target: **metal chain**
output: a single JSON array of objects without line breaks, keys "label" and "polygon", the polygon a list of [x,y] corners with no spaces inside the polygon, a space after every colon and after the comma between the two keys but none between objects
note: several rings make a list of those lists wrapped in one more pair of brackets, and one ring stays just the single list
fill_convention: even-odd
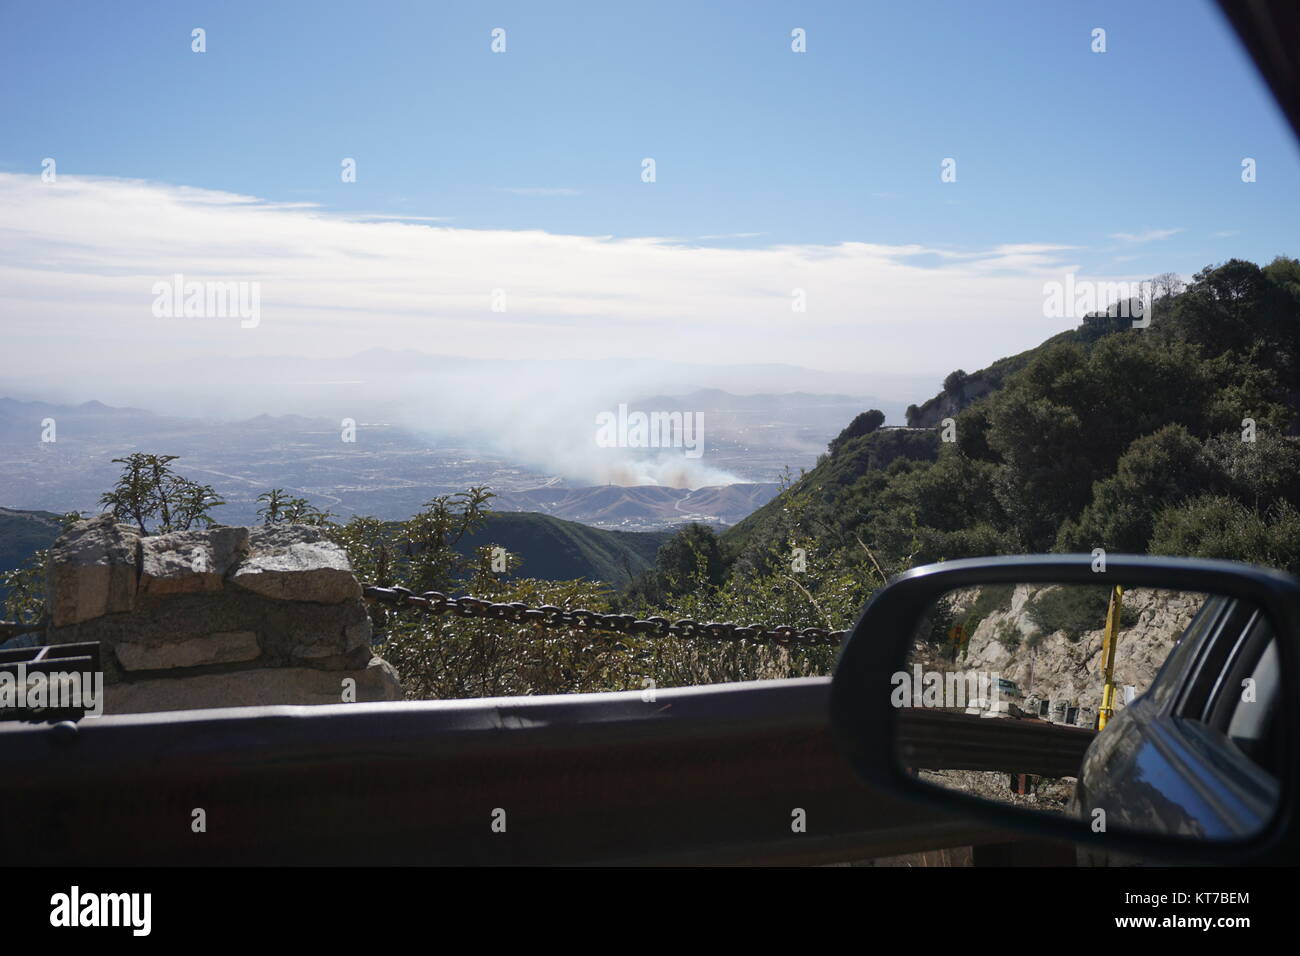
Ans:
[{"label": "metal chain", "polygon": [[714,622],[704,623],[684,618],[673,623],[664,617],[651,617],[640,621],[630,614],[607,614],[584,609],[565,609],[551,604],[533,608],[522,602],[498,603],[468,596],[450,597],[440,592],[431,591],[418,595],[406,588],[363,585],[363,598],[394,606],[416,608],[434,615],[453,614],[461,617],[488,619],[553,628],[608,631],[634,636],[657,637],[673,636],[726,642],[745,641],[756,644],[838,647],[849,634],[847,630],[834,631],[816,627],[797,628],[790,626],[769,627]]},{"label": "metal chain", "polygon": [[[660,616],[640,620],[629,614],[607,614],[584,609],[565,609],[551,604],[533,608],[521,602],[500,603],[467,596],[455,598],[433,590],[418,596],[406,588],[363,585],[364,599],[394,606],[413,607],[435,615],[454,614],[461,617],[497,620],[554,628],[607,631],[634,636],[659,637],[669,636],[726,642],[743,641],[755,644],[838,647],[848,635],[849,631],[810,627],[800,629],[790,626],[768,627],[717,622],[705,623],[687,619],[672,622]],[[44,630],[46,623],[0,622],[0,641],[28,632]]]}]

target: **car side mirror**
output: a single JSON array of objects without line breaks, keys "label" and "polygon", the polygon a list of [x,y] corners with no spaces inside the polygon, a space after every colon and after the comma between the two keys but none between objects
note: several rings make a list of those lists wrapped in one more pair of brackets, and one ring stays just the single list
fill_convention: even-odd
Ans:
[{"label": "car side mirror", "polygon": [[840,747],[865,782],[890,793],[1048,839],[1071,840],[1121,859],[1146,858],[1219,863],[1295,862],[1300,845],[1295,823],[1300,672],[1300,581],[1281,572],[1231,562],[1121,555],[1045,555],[959,560],[917,568],[892,581],[872,597],[840,654],[831,689],[831,722]]}]

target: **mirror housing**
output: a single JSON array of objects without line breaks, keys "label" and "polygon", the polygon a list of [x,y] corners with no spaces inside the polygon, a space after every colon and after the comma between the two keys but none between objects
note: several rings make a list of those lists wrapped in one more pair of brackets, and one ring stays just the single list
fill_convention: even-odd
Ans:
[{"label": "mirror housing", "polygon": [[[1214,560],[1107,554],[1099,571],[1093,554],[1074,554],[965,559],[918,567],[892,580],[871,598],[841,651],[832,682],[830,701],[832,729],[838,744],[860,777],[885,792],[946,811],[962,813],[996,827],[1015,829],[1047,840],[1064,840],[1126,856],[1214,864],[1294,864],[1300,855],[1296,807],[1300,770],[1296,745],[1300,737],[1300,581],[1282,572],[1239,563]],[[1278,809],[1266,829],[1241,842],[1215,842],[1124,831],[1094,833],[1085,821],[996,804],[922,783],[904,770],[897,753],[903,711],[891,702],[895,674],[905,667],[918,623],[940,596],[960,588],[1020,583],[1102,585],[1195,591],[1235,596],[1253,602],[1271,619],[1277,638],[1283,689],[1279,716],[1283,758]]]}]

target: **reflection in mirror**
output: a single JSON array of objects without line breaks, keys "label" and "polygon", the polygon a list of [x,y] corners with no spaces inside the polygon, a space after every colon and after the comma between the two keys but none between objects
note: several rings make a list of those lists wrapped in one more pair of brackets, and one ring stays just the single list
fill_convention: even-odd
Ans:
[{"label": "reflection in mirror", "polygon": [[951,591],[936,600],[917,626],[906,667],[893,675],[893,705],[902,709],[896,753],[906,771],[926,783],[989,801],[1074,818],[1096,832],[1123,830],[1200,839],[1240,840],[1264,829],[1278,804],[1280,684],[1276,646],[1267,618],[1250,602],[1230,596],[1102,585],[994,584]]}]

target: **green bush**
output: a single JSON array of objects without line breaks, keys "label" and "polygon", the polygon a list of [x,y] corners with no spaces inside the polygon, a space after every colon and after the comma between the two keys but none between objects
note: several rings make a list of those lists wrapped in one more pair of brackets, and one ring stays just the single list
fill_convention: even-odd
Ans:
[{"label": "green bush", "polygon": [[1281,501],[1262,511],[1228,497],[1211,495],[1199,497],[1184,504],[1163,509],[1157,518],[1150,548],[1152,553],[1228,559],[1284,569],[1300,575],[1300,511],[1288,501]]},{"label": "green bush", "polygon": [[1008,651],[1013,653],[1022,645],[1025,637],[1017,626],[1010,621],[1003,621],[998,625],[994,639]]},{"label": "green bush", "polygon": [[1214,485],[1217,471],[1201,444],[1182,425],[1173,424],[1133,441],[1118,461],[1115,474],[1094,485],[1091,502],[1076,520],[1066,520],[1057,533],[1057,550],[1091,552],[1094,548],[1133,553],[1145,553],[1150,541],[1156,512],[1162,505],[1179,502]]},{"label": "green bush", "polygon": [[[1112,590],[1109,586],[1054,586],[1039,592],[1029,604],[1027,610],[1029,618],[1044,636],[1062,631],[1070,642],[1076,642],[1087,632],[1105,628]],[[1137,620],[1136,612],[1121,604],[1120,627],[1131,627]]]}]

